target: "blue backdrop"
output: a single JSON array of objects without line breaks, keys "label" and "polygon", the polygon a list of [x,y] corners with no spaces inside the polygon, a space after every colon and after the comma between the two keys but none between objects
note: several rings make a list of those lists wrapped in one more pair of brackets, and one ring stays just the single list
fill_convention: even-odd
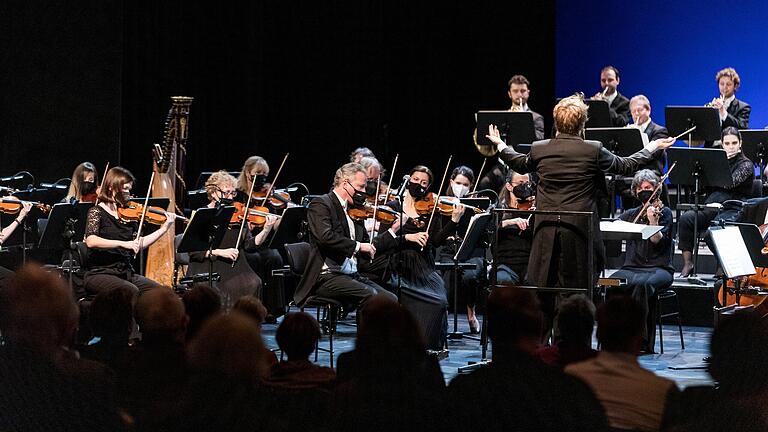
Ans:
[{"label": "blue backdrop", "polygon": [[556,11],[556,97],[563,97],[582,90],[588,97],[599,91],[599,72],[602,67],[610,64],[616,66],[621,74],[620,92],[629,98],[642,93],[649,97],[652,107],[652,120],[664,125],[664,107],[668,105],[702,105],[719,96],[715,75],[720,69],[730,66],[735,68],[741,77],[741,86],[735,96],[753,106],[749,126],[753,129],[768,127],[768,10],[768,1],[701,2],[692,0],[676,1],[651,0],[640,2],[558,0]]}]

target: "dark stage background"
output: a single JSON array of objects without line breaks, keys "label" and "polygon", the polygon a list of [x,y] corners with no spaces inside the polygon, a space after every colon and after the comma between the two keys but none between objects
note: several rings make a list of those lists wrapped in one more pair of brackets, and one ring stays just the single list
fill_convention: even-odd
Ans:
[{"label": "dark stage background", "polygon": [[0,8],[6,52],[1,75],[4,81],[1,175],[28,170],[44,181],[69,176],[77,163],[90,159],[101,169],[106,161],[128,167],[139,179],[136,191],[145,189],[151,169],[151,143],[160,142],[171,95],[195,96],[191,111],[187,183],[193,183],[200,171],[220,169],[238,170],[246,157],[256,154],[266,157],[274,174],[285,151],[292,152],[278,185],[301,180],[315,193],[327,191],[335,170],[356,146],[370,146],[388,168],[399,152],[397,178],[416,163],[426,163],[440,175],[450,153],[454,155],[454,165],[465,164],[477,170],[483,159],[472,146],[473,114],[479,109],[507,109],[506,83],[511,74],[524,73],[533,83],[529,105],[549,119],[555,95],[555,0],[545,1],[421,5],[413,2],[283,2],[271,1],[216,4],[175,0],[166,1],[54,2],[3,2]]}]

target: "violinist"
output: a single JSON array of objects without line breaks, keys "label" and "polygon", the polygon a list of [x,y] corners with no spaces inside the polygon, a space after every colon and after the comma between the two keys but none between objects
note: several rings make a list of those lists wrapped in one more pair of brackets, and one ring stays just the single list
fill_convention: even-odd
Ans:
[{"label": "violinist", "polygon": [[[267,321],[271,322],[283,313],[285,302],[284,288],[282,284],[283,279],[273,277],[272,272],[283,267],[283,259],[277,249],[267,247],[271,236],[279,225],[279,219],[275,216],[266,216],[264,224],[259,226],[249,224],[256,247],[251,250],[246,250],[245,257],[248,263],[261,279],[263,284],[263,302],[268,311]],[[251,182],[256,181],[252,190],[261,194],[262,198],[252,197],[251,205],[262,206],[263,196],[269,186],[267,182],[270,171],[269,166],[265,159],[259,156],[251,156],[245,162],[237,179],[237,195],[234,200],[245,204],[247,200],[247,195],[251,188]],[[270,200],[267,200],[266,206],[270,206]]]},{"label": "violinist", "polygon": [[[485,249],[478,246],[467,261],[476,265],[474,269],[461,271],[459,278],[460,286],[458,292],[453,285],[453,272],[449,270],[443,270],[442,277],[449,293],[453,295],[460,295],[462,300],[458,303],[467,307],[467,318],[471,334],[478,334],[480,329],[478,318],[476,318],[475,309],[479,285],[483,281]],[[451,173],[449,183],[446,187],[444,195],[456,199],[464,198],[470,191],[476,179],[473,170],[466,166],[457,166]],[[439,262],[451,263],[467,232],[471,218],[471,212],[465,212],[457,225],[455,230],[447,239],[446,243],[438,248],[437,253]],[[440,216],[446,224],[452,215]]]},{"label": "violinist", "polygon": [[[727,157],[733,185],[732,189],[712,188],[704,204],[722,203],[728,200],[742,200],[752,197],[752,185],[754,178],[754,164],[741,151],[741,136],[739,130],[734,127],[726,127],[722,132],[721,139],[722,145]],[[698,236],[708,229],[709,225],[718,215],[718,209],[707,207],[696,212],[689,210],[682,214],[678,222],[679,242],[679,247],[682,253],[683,265],[681,272],[681,277],[687,277],[691,275],[694,269],[693,256],[693,247],[698,247]],[[694,221],[697,217],[697,227],[699,232],[694,234]]]},{"label": "violinist", "polygon": [[365,187],[367,178],[365,170],[359,163],[350,162],[337,169],[334,178],[332,191],[316,198],[310,202],[307,212],[307,220],[309,229],[310,251],[305,270],[294,295],[294,302],[301,307],[313,295],[334,299],[341,302],[348,310],[352,308],[363,308],[366,301],[374,295],[381,294],[395,298],[392,294],[360,273],[357,268],[376,256],[379,240],[388,236],[381,235],[372,241],[362,222],[351,219],[347,212],[351,207],[361,207],[366,203]]},{"label": "violinist", "polygon": [[656,173],[648,169],[644,169],[637,172],[633,178],[631,188],[635,196],[640,202],[639,206],[625,211],[619,216],[622,221],[633,222],[645,203],[649,203],[646,209],[637,221],[642,224],[662,226],[662,230],[645,240],[638,239],[627,241],[624,265],[610,277],[627,279],[627,286],[619,288],[632,296],[642,307],[647,324],[643,331],[643,349],[652,354],[655,341],[655,320],[652,312],[655,306],[653,303],[654,293],[661,288],[670,286],[673,281],[674,269],[672,265],[673,250],[672,231],[673,215],[669,207],[664,206],[658,194],[654,195],[654,191],[659,184],[660,178]]},{"label": "violinist", "polygon": [[128,206],[132,188],[136,179],[126,168],[114,167],[107,172],[98,195],[99,204],[91,208],[88,212],[85,235],[85,243],[88,248],[88,255],[84,280],[85,289],[90,293],[96,293],[119,287],[125,287],[135,292],[144,291],[161,285],[136,273],[131,263],[135,255],[152,244],[171,227],[176,216],[174,213],[166,213],[165,222],[154,232],[144,237],[137,233],[138,223],[126,221],[120,216],[120,211]]},{"label": "violinist", "polygon": [[[23,221],[32,208],[34,203],[28,202],[22,202],[21,206],[18,213],[12,222],[0,230],[0,246],[12,235],[16,228],[22,225]],[[13,276],[14,272],[4,267],[0,266],[0,288],[4,287],[10,277]]]},{"label": "violinist", "polygon": [[[220,280],[216,282],[216,288],[221,296],[222,306],[225,310],[229,310],[239,298],[250,295],[259,297],[261,293],[262,281],[246,261],[240,257],[244,250],[252,250],[256,248],[255,239],[248,229],[243,230],[243,239],[238,249],[236,247],[241,224],[236,222],[226,232],[219,248],[208,251],[190,253],[190,262],[188,272],[192,274],[209,273],[210,261],[213,261],[213,272],[220,274]],[[208,208],[232,205],[237,192],[235,178],[225,171],[219,171],[212,174],[205,183],[206,192],[209,199]]]},{"label": "violinist", "polygon": [[[533,235],[533,217],[529,218],[528,215],[509,212],[504,214],[498,234],[498,247],[493,255],[498,264],[496,279],[498,284],[519,284],[525,281],[530,254]],[[522,174],[509,170],[504,186],[499,195],[499,208],[515,209],[519,208],[524,209],[531,209],[535,198],[535,186],[531,182],[528,174]]]},{"label": "violinist", "polygon": [[98,180],[98,176],[94,164],[86,161],[78,165],[73,172],[67,195],[61,202],[96,202],[96,197]]},{"label": "violinist", "polygon": [[[376,198],[377,193],[377,186],[379,183],[379,178],[383,173],[382,167],[379,161],[373,157],[364,157],[360,159],[360,163],[366,171],[367,180],[366,185],[366,195]],[[382,181],[378,189],[378,194],[386,193],[387,189],[387,184]]]},{"label": "violinist", "polygon": [[[444,281],[435,268],[435,248],[442,245],[448,236],[456,232],[457,225],[464,212],[464,206],[451,205],[450,219],[443,221],[435,215],[430,226],[429,219],[436,200],[435,194],[428,193],[428,189],[433,183],[434,178],[431,169],[419,164],[410,171],[410,181],[407,185],[402,204],[397,201],[392,201],[387,205],[397,212],[402,211],[406,219],[401,227],[398,220],[388,234],[379,236],[379,253],[389,254],[392,274],[388,282],[393,290],[400,289],[400,302],[414,314],[422,329],[429,349],[438,351],[442,348],[447,329],[447,295]],[[402,230],[402,243],[395,234],[399,234]]]},{"label": "violinist", "polygon": [[349,158],[351,162],[360,163],[361,159],[365,157],[370,157],[375,158],[375,154],[369,148],[365,147],[359,147],[352,151]]}]

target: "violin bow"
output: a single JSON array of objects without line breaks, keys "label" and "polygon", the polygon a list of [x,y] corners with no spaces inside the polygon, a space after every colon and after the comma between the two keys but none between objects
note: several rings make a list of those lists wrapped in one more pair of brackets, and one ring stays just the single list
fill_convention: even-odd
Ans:
[{"label": "violin bow", "polygon": [[656,194],[662,186],[676,165],[677,162],[674,162],[670,167],[668,171],[661,178],[658,185],[654,190],[650,197],[643,205],[640,210],[636,215],[632,223],[637,223],[640,217],[647,209],[651,201]]},{"label": "violin bow", "polygon": [[[385,199],[388,199],[389,193],[392,187],[392,183],[394,179],[395,168],[396,168],[399,157],[399,154],[396,154],[393,164],[390,176],[390,180],[389,180],[387,193],[385,195]],[[377,188],[376,195],[376,203],[378,203],[378,199],[379,191]]]},{"label": "violin bow", "polygon": [[[104,174],[100,185],[98,190],[99,192],[103,190],[103,188],[106,176],[108,172],[109,166],[109,162],[107,162],[105,168]],[[99,193],[97,193],[96,198],[95,204],[93,205],[98,205],[99,203]]]},{"label": "violin bow", "polygon": [[427,225],[426,231],[428,234],[437,208],[439,203],[439,197],[440,191],[442,191],[449,167],[452,159],[452,155],[450,155],[444,171],[444,173],[436,196],[434,205]]},{"label": "violin bow", "polygon": [[[274,189],[274,186],[289,155],[289,153],[286,153],[271,183],[264,198],[261,206],[264,207],[266,206],[266,203]],[[253,186],[252,189],[253,191]]]},{"label": "violin bow", "polygon": [[373,241],[374,235],[377,232],[376,227],[377,220],[376,219],[378,207],[378,193],[381,183],[381,174],[379,174],[377,181],[377,185],[374,203],[373,218],[373,223],[371,228],[370,241],[371,242]]},{"label": "violin bow", "polygon": [[477,187],[487,160],[488,159],[484,157],[479,171],[478,172],[477,176],[475,178],[475,183],[472,192],[473,194],[477,189]]},{"label": "violin bow", "polygon": [[137,233],[137,237],[140,241],[140,248],[141,246],[141,240],[142,238],[141,233],[145,219],[148,208],[148,204],[149,196],[151,192],[154,179],[155,175],[155,171],[153,170],[150,180],[148,189],[144,201],[144,206],[142,212]]}]

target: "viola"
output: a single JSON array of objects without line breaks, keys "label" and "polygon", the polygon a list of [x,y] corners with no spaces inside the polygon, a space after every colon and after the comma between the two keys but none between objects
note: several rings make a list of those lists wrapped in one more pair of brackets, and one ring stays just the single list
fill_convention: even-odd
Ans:
[{"label": "viola", "polygon": [[362,207],[354,207],[350,206],[347,211],[347,213],[352,220],[359,221],[373,218],[375,212],[376,221],[385,224],[392,224],[398,217],[398,213],[386,206],[375,206],[367,203]]},{"label": "viola", "polygon": [[[4,198],[0,200],[0,212],[7,214],[18,214],[26,201],[22,201],[14,198]],[[33,205],[35,207],[46,213],[50,212],[51,206],[49,205],[38,202],[31,202]]]},{"label": "viola", "polygon": [[[144,212],[144,207],[142,204],[132,201],[131,201],[124,207],[118,207],[117,210],[120,220],[124,222],[137,222],[141,220],[142,215]],[[144,218],[145,222],[155,225],[162,225],[167,221],[166,211],[160,207],[155,207],[151,206],[146,209],[146,213]],[[186,222],[188,219],[182,216],[177,215],[176,219]]]}]

